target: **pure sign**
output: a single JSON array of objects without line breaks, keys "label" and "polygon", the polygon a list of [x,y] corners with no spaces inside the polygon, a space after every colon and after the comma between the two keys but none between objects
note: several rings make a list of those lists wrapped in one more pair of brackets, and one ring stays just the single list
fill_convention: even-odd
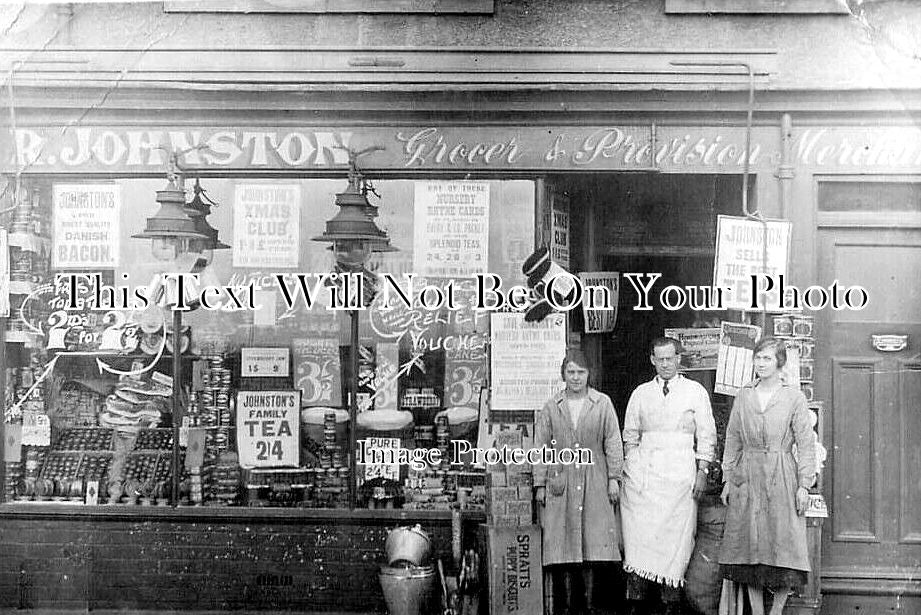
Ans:
[{"label": "pure sign", "polygon": [[262,467],[298,467],[299,461],[300,391],[272,391],[239,391],[237,401],[237,445],[241,467],[247,468]]}]

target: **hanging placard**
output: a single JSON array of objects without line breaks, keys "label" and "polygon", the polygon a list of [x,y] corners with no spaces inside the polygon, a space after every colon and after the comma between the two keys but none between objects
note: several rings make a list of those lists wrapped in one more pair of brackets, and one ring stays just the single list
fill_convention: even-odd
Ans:
[{"label": "hanging placard", "polygon": [[414,205],[414,274],[433,277],[469,277],[487,272],[488,250],[490,192],[488,182],[433,182],[415,182]]},{"label": "hanging placard", "polygon": [[299,465],[300,393],[296,391],[240,391],[237,396],[236,419],[237,446],[241,468],[263,467],[295,467]]},{"label": "hanging placard", "polygon": [[[728,291],[723,303],[724,308],[743,310],[760,310],[766,305],[771,309],[781,309],[782,305],[778,297],[779,275],[786,275],[791,228],[791,222],[783,220],[768,220],[766,226],[758,221],[742,218],[718,215],[716,255],[714,269],[714,287],[724,288]],[[774,279],[773,289],[764,296],[754,296],[750,277],[754,274],[766,274]],[[766,266],[764,250],[765,242],[767,246]],[[758,289],[766,288],[766,280]]]},{"label": "hanging placard", "polygon": [[53,188],[54,210],[54,226],[52,260],[52,267],[56,269],[82,269],[115,268],[119,265],[120,239],[119,225],[121,205],[121,187],[114,184],[55,184]]},{"label": "hanging placard", "polygon": [[570,229],[569,196],[561,192],[554,192],[551,213],[551,259],[563,268],[568,269],[570,265]]},{"label": "hanging placard", "polygon": [[718,352],[714,392],[721,394],[735,396],[741,387],[750,382],[753,377],[753,350],[760,335],[761,331],[760,327],[724,321],[721,325],[721,331],[720,344]]},{"label": "hanging placard", "polygon": [[566,323],[564,314],[551,314],[542,321],[530,323],[524,322],[524,313],[492,313],[491,318],[491,410],[535,410],[541,407],[551,395],[562,388],[560,366],[566,350]]},{"label": "hanging placard", "polygon": [[292,348],[295,372],[294,379],[295,387],[301,391],[303,406],[325,406],[338,407],[342,403],[339,346],[339,340],[335,338],[301,338],[293,340]]},{"label": "hanging placard", "polygon": [[[608,289],[608,297],[603,297],[603,291],[592,291],[594,295],[592,298],[584,297],[581,303],[584,319],[584,333],[595,333],[612,332],[615,327],[617,316],[617,309],[619,298],[619,272],[580,272],[579,276],[584,288],[597,287]],[[601,308],[606,309],[591,309],[591,305]],[[606,299],[608,305],[603,305]]]},{"label": "hanging placard", "polygon": [[296,184],[238,184],[235,189],[234,214],[233,267],[293,268],[298,266],[299,247],[300,186]]},{"label": "hanging placard", "polygon": [[287,377],[289,373],[289,348],[268,348],[242,347],[241,352],[241,377],[251,378],[256,377]]}]

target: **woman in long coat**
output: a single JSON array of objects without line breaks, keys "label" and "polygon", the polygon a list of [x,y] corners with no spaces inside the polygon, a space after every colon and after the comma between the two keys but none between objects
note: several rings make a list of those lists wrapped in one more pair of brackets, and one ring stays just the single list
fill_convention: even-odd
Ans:
[{"label": "woman in long coat", "polygon": [[563,589],[566,613],[575,610],[573,585],[575,578],[581,576],[588,608],[593,606],[594,580],[592,562],[620,561],[619,535],[615,507],[619,496],[623,462],[623,450],[618,419],[608,396],[588,386],[589,365],[582,352],[569,351],[563,361],[560,373],[567,387],[549,400],[537,414],[535,425],[535,448],[548,447],[560,451],[565,448],[591,450],[592,463],[534,465],[535,496],[539,504],[544,504],[542,512],[544,566],[553,566],[556,583]]},{"label": "woman in long coat", "polygon": [[[782,341],[765,337],[754,348],[754,362],[757,380],[741,389],[735,401],[728,424],[722,465],[726,483],[721,497],[728,508],[719,560],[722,576],[747,586],[753,615],[764,615],[764,589],[774,594],[770,615],[780,615],[790,592],[804,586],[809,568],[805,515],[808,504],[808,489],[815,481],[815,450],[811,419],[805,398],[799,390],[781,382],[781,371],[786,361],[786,350]],[[796,459],[793,453],[794,443],[797,449]]]}]

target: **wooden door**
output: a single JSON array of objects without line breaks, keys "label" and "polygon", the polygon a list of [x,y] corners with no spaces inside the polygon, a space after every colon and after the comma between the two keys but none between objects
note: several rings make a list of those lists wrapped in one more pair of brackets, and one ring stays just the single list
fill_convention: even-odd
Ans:
[{"label": "wooden door", "polygon": [[[916,226],[882,225],[820,227],[818,233],[818,279],[824,283],[859,284],[868,290],[869,304],[862,311],[824,309],[817,317],[816,399],[828,401],[824,438],[829,454],[823,486],[830,513],[824,529],[823,584],[836,587],[837,592],[883,595],[918,592],[918,572],[921,568],[921,230]],[[906,348],[874,346],[873,334],[905,336]]]}]

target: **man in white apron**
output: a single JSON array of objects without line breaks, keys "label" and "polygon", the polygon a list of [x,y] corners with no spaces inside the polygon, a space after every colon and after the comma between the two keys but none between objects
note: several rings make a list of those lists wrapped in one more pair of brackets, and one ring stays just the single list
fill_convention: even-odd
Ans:
[{"label": "man in white apron", "polygon": [[693,549],[696,524],[696,499],[705,489],[710,462],[714,459],[716,432],[709,396],[701,385],[678,374],[681,348],[677,341],[669,338],[657,338],[651,345],[650,359],[657,372],[655,379],[636,387],[628,403],[623,434],[625,454],[624,485],[621,506],[625,554],[624,569],[627,574],[627,599],[632,613],[638,613],[651,588],[657,585],[668,615],[678,612],[685,572]]}]

